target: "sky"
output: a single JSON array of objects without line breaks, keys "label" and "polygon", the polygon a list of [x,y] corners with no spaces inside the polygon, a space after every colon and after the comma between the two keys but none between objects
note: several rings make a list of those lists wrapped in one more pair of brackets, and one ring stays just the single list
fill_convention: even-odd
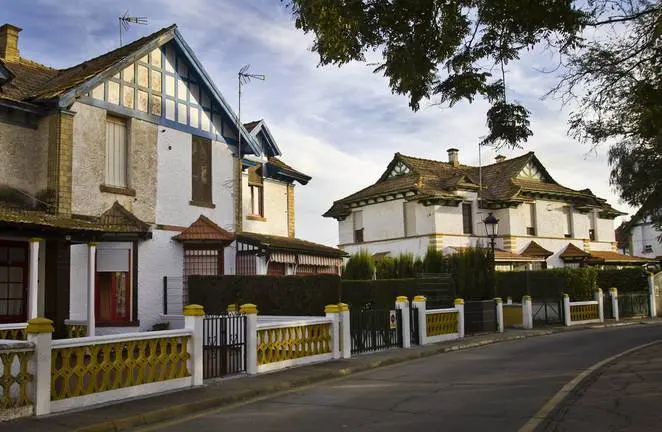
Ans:
[{"label": "sky", "polygon": [[[1,20],[22,28],[18,45],[22,56],[58,68],[67,67],[119,47],[118,17],[128,10],[130,15],[148,17],[148,26],[132,26],[123,38],[126,43],[175,23],[226,99],[237,110],[237,71],[248,63],[252,72],[267,75],[266,81],[253,81],[242,89],[242,120],[265,119],[281,150],[284,162],[314,177],[308,185],[296,187],[296,237],[331,245],[338,244],[337,221],[321,217],[333,202],[375,182],[386,168],[395,153],[446,161],[448,148],[457,147],[461,164],[477,165],[479,158],[478,143],[487,133],[485,122],[486,103],[461,103],[451,108],[437,106],[433,101],[424,102],[418,112],[411,112],[406,97],[392,94],[384,77],[373,73],[374,66],[359,62],[340,67],[332,66],[318,67],[319,56],[311,50],[313,38],[296,29],[290,12],[280,0],[0,0]],[[606,146],[594,149],[567,136],[567,120],[570,109],[557,100],[542,97],[557,82],[555,73],[544,72],[554,68],[555,58],[540,49],[525,55],[519,63],[507,65],[508,97],[521,102],[531,111],[531,128],[535,134],[521,150],[502,149],[497,152],[511,158],[533,150],[556,181],[573,189],[588,188],[624,212],[635,213],[633,209],[622,203],[610,185]],[[494,149],[482,147],[483,164],[492,163],[497,153]],[[372,55],[367,62],[379,61],[378,55]]]}]

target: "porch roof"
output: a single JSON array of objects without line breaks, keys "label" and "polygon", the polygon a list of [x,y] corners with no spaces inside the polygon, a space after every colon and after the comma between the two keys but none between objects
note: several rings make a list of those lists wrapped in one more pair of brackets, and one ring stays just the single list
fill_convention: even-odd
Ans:
[{"label": "porch roof", "polygon": [[571,243],[569,243],[564,250],[559,256],[562,260],[573,260],[582,259],[590,256],[590,254]]},{"label": "porch roof", "polygon": [[548,250],[547,250],[534,241],[531,241],[527,247],[522,251],[520,255],[524,256],[535,257],[547,258],[554,253]]},{"label": "porch roof", "polygon": [[234,234],[225,230],[204,215],[202,215],[187,228],[179,234],[173,237],[173,239],[183,242],[209,242],[228,243],[234,240]]},{"label": "porch roof", "polygon": [[591,263],[627,264],[643,264],[655,262],[658,260],[644,257],[632,256],[626,255],[611,251],[592,251],[587,261]]},{"label": "porch roof", "polygon": [[271,235],[246,232],[237,233],[237,241],[261,247],[271,251],[275,250],[279,250],[297,252],[313,255],[336,257],[344,257],[349,255],[347,253],[339,249],[323,245],[300,239],[288,237]]}]

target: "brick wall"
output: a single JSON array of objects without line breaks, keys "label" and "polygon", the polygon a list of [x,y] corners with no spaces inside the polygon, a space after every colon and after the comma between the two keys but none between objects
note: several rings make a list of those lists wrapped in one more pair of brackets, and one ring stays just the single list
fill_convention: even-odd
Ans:
[{"label": "brick wall", "polygon": [[288,223],[288,235],[291,239],[295,237],[295,213],[294,190],[294,185],[290,184],[287,187],[287,201]]},{"label": "brick wall", "polygon": [[49,133],[48,154],[47,185],[52,200],[51,204],[55,207],[57,213],[67,216],[71,215],[72,181],[72,161],[73,139],[73,112],[60,111],[50,117]]}]

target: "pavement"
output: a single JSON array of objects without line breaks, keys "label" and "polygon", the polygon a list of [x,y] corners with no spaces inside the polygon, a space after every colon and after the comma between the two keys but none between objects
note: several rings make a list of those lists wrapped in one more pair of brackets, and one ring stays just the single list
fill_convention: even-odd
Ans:
[{"label": "pavement", "polygon": [[[286,397],[292,393],[309,387],[313,389],[342,377],[349,379],[362,373],[376,373],[380,370],[412,369],[422,371],[427,375],[432,371],[432,378],[439,376],[434,369],[442,365],[453,365],[460,354],[471,357],[471,349],[496,344],[493,348],[504,347],[504,355],[499,348],[484,359],[488,363],[474,364],[460,360],[462,375],[471,380],[479,380],[484,373],[495,368],[509,372],[525,371],[528,375],[530,364],[522,364],[522,359],[542,357],[540,361],[549,362],[553,355],[567,357],[568,346],[590,351],[580,355],[581,360],[600,359],[600,355],[651,337],[662,338],[662,326],[630,322],[628,326],[605,329],[603,324],[573,328],[554,328],[531,330],[508,330],[502,334],[475,335],[461,340],[408,349],[397,349],[330,362],[301,367],[252,377],[242,377],[206,382],[205,386],[139,399],[133,399],[80,411],[41,417],[34,417],[3,423],[0,428],[4,432],[18,431],[25,432],[49,430],[49,432],[72,431],[86,432],[127,430],[154,425],[157,429],[173,419],[177,421],[227,407],[234,407],[268,398]],[[608,331],[618,333],[620,342],[591,351],[588,347],[595,346],[596,334]],[[581,341],[557,342],[558,347],[541,349],[535,341],[553,341],[561,337],[571,337],[582,334]],[[571,373],[567,372],[556,377],[560,386],[577,372],[573,365]],[[282,430],[268,425],[257,430]],[[496,343],[522,339],[520,343],[502,344]],[[217,430],[218,422],[209,429],[203,427],[199,430]],[[420,376],[415,379],[424,383],[427,378]],[[292,422],[288,424],[283,430],[292,430]],[[427,365],[415,366],[421,362],[429,362],[432,366]],[[384,389],[372,387],[381,394]],[[488,352],[487,347],[475,351]],[[541,406],[546,400],[538,398]],[[441,353],[454,353],[444,357]],[[193,430],[187,426],[180,430]],[[631,333],[642,336],[626,336]]]}]

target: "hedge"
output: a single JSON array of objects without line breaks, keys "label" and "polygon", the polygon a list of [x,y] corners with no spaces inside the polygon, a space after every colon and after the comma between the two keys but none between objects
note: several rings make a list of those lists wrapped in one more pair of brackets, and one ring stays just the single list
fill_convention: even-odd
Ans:
[{"label": "hedge", "polygon": [[407,296],[410,300],[417,295],[423,295],[427,297],[429,307],[452,307],[455,296],[454,286],[451,279],[441,275],[437,278],[421,279],[416,278],[367,281],[354,281],[342,280],[342,302],[349,304],[351,308],[361,307],[384,308],[393,308],[396,296]]},{"label": "hedge", "polygon": [[625,268],[620,270],[612,269],[599,270],[597,284],[601,288],[606,292],[610,287],[616,287],[619,293],[644,292],[648,290],[648,273],[642,268]]}]

